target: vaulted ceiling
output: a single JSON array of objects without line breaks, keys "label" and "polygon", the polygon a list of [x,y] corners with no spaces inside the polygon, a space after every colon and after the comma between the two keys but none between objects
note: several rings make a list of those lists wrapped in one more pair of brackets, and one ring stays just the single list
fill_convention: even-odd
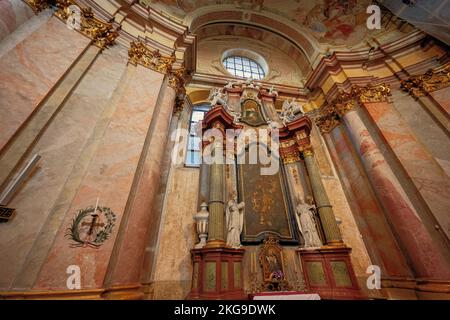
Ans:
[{"label": "vaulted ceiling", "polygon": [[[181,20],[193,29],[199,26],[198,20],[209,13],[220,12],[222,20],[239,20],[251,22],[252,15],[260,15],[278,21],[282,21],[286,26],[302,31],[307,36],[313,37],[319,44],[336,45],[354,45],[359,43],[369,32],[366,26],[366,21],[368,16],[366,12],[367,6],[371,4],[371,0],[259,0],[248,1],[244,0],[225,0],[219,1],[197,0],[140,0],[143,4],[151,6],[165,12],[175,18]],[[236,12],[244,13],[237,17]],[[269,23],[266,27],[272,27]]]}]

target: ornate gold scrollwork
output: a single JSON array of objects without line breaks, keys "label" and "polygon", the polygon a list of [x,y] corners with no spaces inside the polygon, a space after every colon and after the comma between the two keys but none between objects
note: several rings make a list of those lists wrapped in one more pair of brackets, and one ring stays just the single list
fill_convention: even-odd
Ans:
[{"label": "ornate gold scrollwork", "polygon": [[288,139],[290,140],[282,141],[280,143],[280,156],[284,164],[294,163],[300,161],[300,156],[298,151],[296,147],[296,141],[293,139]]},{"label": "ornate gold scrollwork", "polygon": [[177,91],[177,93],[184,93],[185,91],[184,84],[185,86],[185,81],[184,77],[185,73],[185,68],[183,67],[181,68],[176,70],[172,70],[169,74],[169,85]]},{"label": "ornate gold scrollwork", "polygon": [[343,116],[348,112],[355,109],[359,103],[388,102],[391,95],[391,90],[389,85],[385,84],[379,84],[377,85],[368,85],[364,87],[353,85],[348,92],[340,91],[337,97],[330,105],[330,111],[326,111],[318,120],[319,124],[324,127],[325,132],[333,129],[336,124],[337,119],[336,115]]},{"label": "ornate gold scrollwork", "polygon": [[143,66],[161,73],[166,74],[171,71],[172,65],[175,60],[175,57],[165,57],[160,54],[158,50],[152,50],[139,41],[135,42],[131,42],[129,52],[128,51],[129,58],[129,62],[134,65],[139,64]]},{"label": "ornate gold scrollwork", "polygon": [[298,153],[299,152],[291,152],[287,153],[281,153],[280,155],[282,159],[283,163],[284,164],[288,164],[298,162],[300,161],[300,157]]},{"label": "ornate gold scrollwork", "polygon": [[179,115],[184,109],[185,102],[184,99],[184,94],[181,94],[176,96],[175,101],[173,113],[175,115]]},{"label": "ornate gold scrollwork", "polygon": [[48,1],[46,0],[25,0],[25,4],[26,2],[31,8],[35,14],[37,14],[45,9],[49,7]]},{"label": "ornate gold scrollwork", "polygon": [[309,144],[305,144],[307,145],[302,145],[298,147],[299,151],[303,154],[303,157],[312,156],[314,155],[313,149],[311,145]]},{"label": "ornate gold scrollwork", "polygon": [[439,68],[433,69],[428,70],[424,75],[419,75],[413,76],[406,80],[401,80],[401,87],[404,91],[409,92],[412,96],[416,98],[422,97],[432,92],[448,87],[450,84],[450,62]]},{"label": "ornate gold scrollwork", "polygon": [[76,6],[80,8],[79,25],[74,27],[78,31],[92,40],[95,45],[103,49],[114,44],[115,40],[118,36],[118,32],[114,30],[112,24],[104,22],[94,17],[94,14],[91,7],[83,8],[77,4],[74,0],[56,0],[56,7],[58,8],[54,15],[65,22],[74,15],[72,6]]},{"label": "ornate gold scrollwork", "polygon": [[338,115],[335,111],[333,107],[329,106],[326,106],[322,111],[318,117],[314,119],[315,122],[322,134],[331,132],[332,130],[340,124],[339,116]]},{"label": "ornate gold scrollwork", "polygon": [[391,90],[389,85],[385,84],[378,84],[378,85],[371,86],[373,85],[368,85],[364,87],[358,89],[358,99],[361,103],[380,102],[388,102],[391,95]]}]

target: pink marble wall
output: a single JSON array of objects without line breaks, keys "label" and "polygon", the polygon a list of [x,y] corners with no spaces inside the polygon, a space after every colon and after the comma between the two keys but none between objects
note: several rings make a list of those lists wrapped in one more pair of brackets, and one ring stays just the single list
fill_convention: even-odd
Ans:
[{"label": "pink marble wall", "polygon": [[95,61],[74,90],[60,111],[39,138],[29,154],[39,153],[42,157],[32,175],[14,197],[10,205],[16,209],[16,216],[12,221],[1,225],[0,242],[6,245],[0,245],[0,290],[19,289],[27,289],[31,288],[51,246],[67,209],[70,205],[72,198],[90,160],[90,150],[96,143],[94,131],[101,135],[98,127],[108,120],[108,115],[102,115],[106,106],[112,104],[110,100],[125,69],[128,53],[121,53],[119,48],[115,47],[104,51]]},{"label": "pink marble wall", "polygon": [[[450,228],[450,200],[449,196],[450,192],[450,179],[427,149],[426,146],[419,142],[407,124],[391,104],[387,103],[372,103],[366,105],[366,109],[370,117],[376,124],[382,137],[391,148],[420,194],[427,205],[440,225],[443,232],[449,236]],[[437,222],[433,219],[426,219],[426,214],[422,215],[424,221],[437,236],[438,232],[434,227]]]},{"label": "pink marble wall", "polygon": [[141,174],[136,178],[139,179],[135,195],[132,200],[129,218],[123,232],[124,234],[122,243],[117,244],[118,257],[114,267],[109,285],[113,285],[140,284],[140,278],[142,270],[144,254],[147,243],[149,228],[157,233],[159,229],[159,216],[160,212],[155,212],[155,197],[158,191],[162,167],[163,156],[165,152],[168,138],[170,122],[175,100],[175,90],[169,86],[160,92],[162,96],[158,101],[157,106],[152,121],[154,125],[148,137],[148,144]]},{"label": "pink marble wall", "polygon": [[64,24],[53,16],[42,26],[22,42],[3,56],[0,61],[0,152],[19,128],[36,109],[39,104],[88,45],[90,40],[75,31],[66,28]]},{"label": "pink marble wall", "polygon": [[[125,83],[117,102],[117,107],[93,157],[82,181],[60,227],[57,235],[36,283],[35,289],[54,289],[67,290],[66,283],[67,278],[66,269],[69,265],[78,265],[81,270],[81,283],[82,289],[99,288],[103,286],[111,255],[128,201],[136,172],[150,125],[153,113],[164,75],[155,72],[140,66],[136,67],[129,65],[126,72]],[[99,248],[70,248],[67,240],[64,235],[77,210],[96,205],[96,197],[100,198],[99,205],[109,207],[117,216],[116,225],[109,239]]]},{"label": "pink marble wall", "polygon": [[15,30],[27,20],[33,16],[34,14],[32,10],[24,1],[20,0],[0,0],[0,41]]},{"label": "pink marble wall", "polygon": [[410,263],[412,264],[416,276],[433,279],[447,279],[450,275],[450,270],[442,252],[433,239],[407,195],[398,179],[396,177],[380,149],[371,136],[367,128],[356,111],[350,111],[344,117],[344,121],[354,145],[361,159],[368,176],[391,224],[395,230],[408,255]]},{"label": "pink marble wall", "polygon": [[432,98],[441,109],[448,115],[450,115],[450,87],[446,87],[446,88],[429,93]]},{"label": "pink marble wall", "polygon": [[382,208],[379,205],[362,168],[351,146],[351,142],[339,126],[329,134],[324,135],[330,150],[330,154],[335,164],[346,191],[347,196],[365,244],[370,257],[373,263],[380,266],[384,277],[400,276],[407,277],[411,275],[408,265],[388,224],[384,216]]}]

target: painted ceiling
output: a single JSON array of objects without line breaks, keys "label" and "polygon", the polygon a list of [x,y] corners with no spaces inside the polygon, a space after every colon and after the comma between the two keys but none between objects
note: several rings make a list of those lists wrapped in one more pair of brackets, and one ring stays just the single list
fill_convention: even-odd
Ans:
[{"label": "painted ceiling", "polygon": [[251,1],[241,0],[224,0],[220,1],[200,0],[141,0],[142,4],[149,5],[166,13],[178,19],[186,21],[187,17],[195,15],[195,13],[206,9],[217,8],[217,11],[227,9],[257,12],[261,14],[268,14],[272,16],[278,16],[280,21],[289,21],[307,32],[315,38],[319,43],[333,45],[353,45],[361,42],[369,32],[366,26],[366,22],[368,15],[366,12],[367,6],[371,4],[372,0],[255,0]]}]

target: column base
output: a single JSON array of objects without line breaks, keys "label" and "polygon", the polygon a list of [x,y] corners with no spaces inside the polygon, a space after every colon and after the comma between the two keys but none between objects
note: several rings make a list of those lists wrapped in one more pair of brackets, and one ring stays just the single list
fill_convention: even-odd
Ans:
[{"label": "column base", "polygon": [[368,299],[362,293],[359,286],[351,263],[350,256],[351,248],[343,246],[326,246],[328,247],[315,248],[311,249],[301,248],[296,250],[299,255],[303,270],[307,289],[310,292],[318,293],[322,299],[346,299],[350,300],[357,299]]},{"label": "column base", "polygon": [[194,265],[193,266],[192,286],[190,294],[186,298],[190,300],[196,299],[207,300],[243,300],[248,298],[244,291],[243,284],[243,276],[242,261],[245,250],[243,249],[205,247],[200,249],[192,249],[191,253]]}]

